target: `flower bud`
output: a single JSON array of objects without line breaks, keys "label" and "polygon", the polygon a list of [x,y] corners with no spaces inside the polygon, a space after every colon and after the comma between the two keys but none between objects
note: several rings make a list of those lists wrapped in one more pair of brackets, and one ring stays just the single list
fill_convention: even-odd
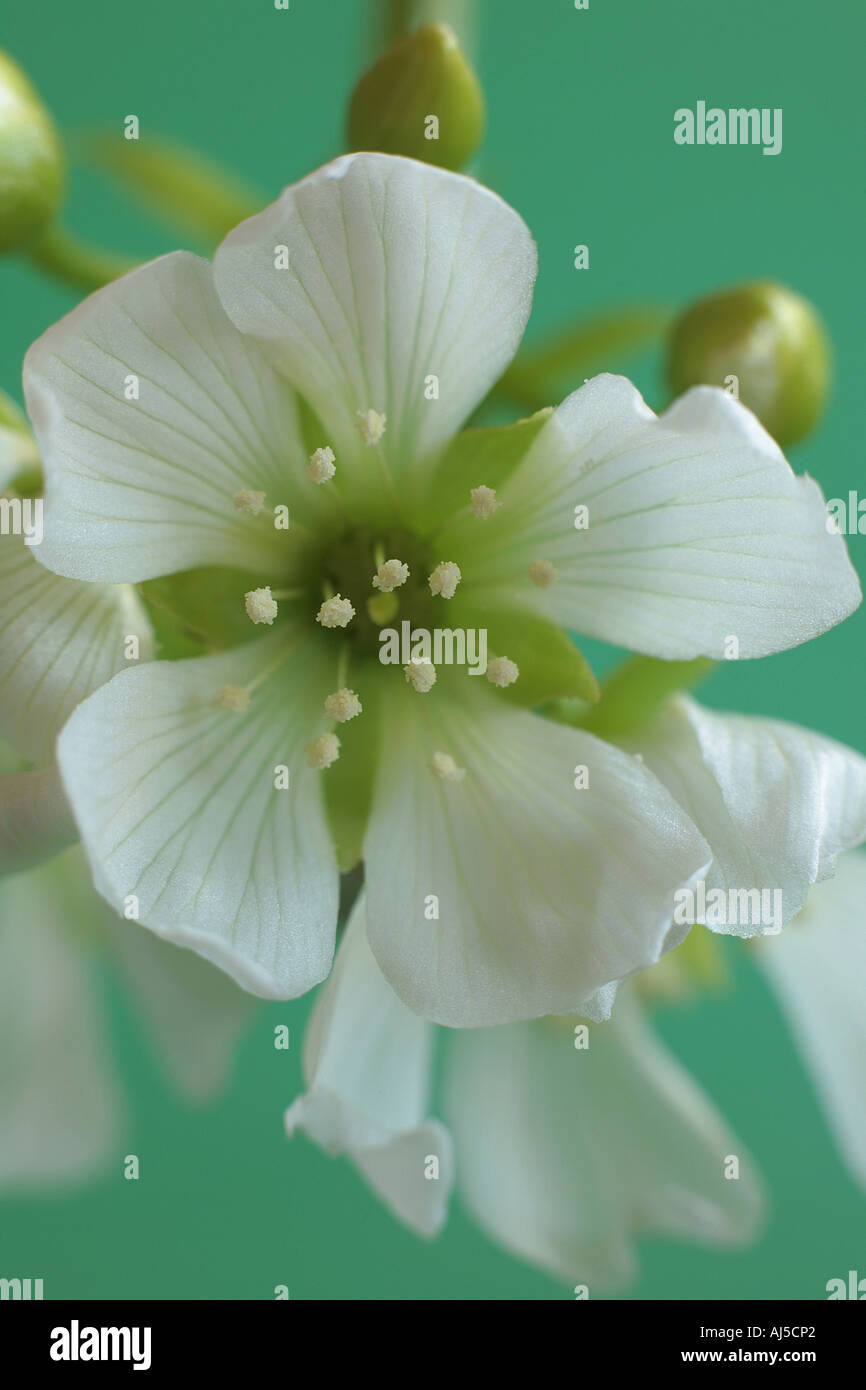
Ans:
[{"label": "flower bud", "polygon": [[63,163],[59,139],[51,118],[23,73],[7,55],[0,51],[0,253],[28,247],[47,230],[59,207],[63,183]]},{"label": "flower bud", "polygon": [[478,79],[463,53],[453,31],[445,24],[430,24],[395,42],[360,79],[351,98],[346,131],[350,149],[400,154],[451,169],[460,169],[472,158],[482,139],[485,116],[483,99]]},{"label": "flower bud", "polygon": [[786,288],[772,282],[757,282],[710,296],[692,305],[675,323],[669,345],[668,380],[675,395],[698,383],[726,387],[754,412],[777,442],[787,446],[807,436],[816,425],[825,404],[830,382],[830,352],[822,324],[810,302]]}]

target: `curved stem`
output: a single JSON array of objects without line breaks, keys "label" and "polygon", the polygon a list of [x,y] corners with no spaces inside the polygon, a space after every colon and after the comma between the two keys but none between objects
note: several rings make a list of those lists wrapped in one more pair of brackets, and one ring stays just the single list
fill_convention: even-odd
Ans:
[{"label": "curved stem", "polygon": [[88,294],[135,268],[137,262],[88,245],[56,225],[28,254],[33,263],[65,283]]}]

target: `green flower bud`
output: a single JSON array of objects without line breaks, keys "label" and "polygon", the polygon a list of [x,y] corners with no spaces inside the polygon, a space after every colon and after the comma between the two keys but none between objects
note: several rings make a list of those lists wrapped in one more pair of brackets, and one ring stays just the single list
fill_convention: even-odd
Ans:
[{"label": "green flower bud", "polygon": [[368,150],[405,155],[453,170],[464,167],[475,153],[483,136],[485,116],[481,87],[452,30],[445,24],[430,24],[395,42],[361,78],[351,98],[347,124],[347,140],[351,150]]},{"label": "green flower bud", "polygon": [[26,248],[46,231],[57,213],[63,189],[63,162],[59,139],[51,118],[24,74],[6,54],[0,51],[0,253]]},{"label": "green flower bud", "polygon": [[675,395],[698,383],[726,387],[756,414],[770,434],[782,445],[789,445],[808,435],[815,426],[824,408],[830,384],[830,352],[825,332],[814,308],[806,299],[773,282],[757,282],[710,296],[692,305],[675,323],[669,346],[668,380]]}]

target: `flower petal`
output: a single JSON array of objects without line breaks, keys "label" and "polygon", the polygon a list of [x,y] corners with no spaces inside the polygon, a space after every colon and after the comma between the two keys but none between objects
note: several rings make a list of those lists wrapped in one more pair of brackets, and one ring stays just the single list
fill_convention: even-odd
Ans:
[{"label": "flower petal", "polygon": [[[58,743],[58,762],[100,893],[122,911],[136,897],[139,920],[159,935],[191,948],[221,967],[249,992],[269,998],[292,998],[306,991],[327,974],[333,952],[337,907],[337,872],[323,805],[321,775],[308,766],[304,750],[313,735],[333,672],[312,640],[295,648],[282,631],[230,653],[176,662],[158,662],[122,674],[84,703],[69,721]],[[221,688],[245,686],[283,658],[282,663],[254,693],[247,713],[239,714],[218,706]],[[275,770],[289,768],[289,789],[276,789]]]},{"label": "flower petal", "polygon": [[129,989],[172,1081],[184,1095],[199,1103],[214,1099],[229,1078],[241,1038],[255,1014],[255,1000],[220,970],[191,951],[182,950],[129,922],[113,921],[107,943],[115,953]]},{"label": "flower petal", "polygon": [[[592,736],[504,706],[495,695],[472,691],[472,677],[455,677],[460,691],[448,691],[444,675],[433,692],[420,696],[401,682],[386,683],[383,699],[383,752],[365,848],[370,944],[385,975],[408,1007],[428,1018],[453,1027],[490,1025],[553,1012],[572,1012],[600,988],[656,960],[668,946],[675,890],[702,873],[711,858],[707,845],[661,784],[637,761]],[[448,753],[466,774],[461,781],[440,780],[430,769],[435,752]],[[590,784],[576,790],[584,768]]]},{"label": "flower petal", "polygon": [[[308,1090],[286,1111],[286,1129],[290,1135],[300,1127],[331,1154],[348,1153],[370,1184],[400,1219],[421,1234],[434,1235],[445,1219],[453,1172],[450,1136],[438,1122],[428,1117],[432,1072],[433,1027],[409,1011],[395,995],[381,973],[368,945],[363,897],[354,908],[329,978],[319,995],[305,1039],[303,1069]],[[433,1156],[438,1160],[438,1176],[429,1176]]]},{"label": "flower petal", "polygon": [[122,1106],[115,1077],[105,1058],[107,1042],[99,1021],[98,1000],[85,955],[74,934],[72,917],[80,910],[75,898],[78,876],[70,877],[71,859],[65,859],[0,880],[0,1184],[27,1187],[87,1176],[105,1162],[117,1140]]},{"label": "flower petal", "polygon": [[858,853],[843,856],[834,877],[811,892],[805,910],[778,939],[762,942],[758,957],[780,1000],[836,1142],[854,1177],[866,1187],[866,1075],[863,1063],[866,1056],[866,1017],[863,1006],[863,982],[866,977],[866,855]]},{"label": "flower petal", "polygon": [[866,840],[866,758],[828,738],[780,721],[710,712],[688,697],[677,697],[649,726],[632,735],[621,745],[640,754],[700,829],[716,857],[706,877],[707,889],[730,893],[781,890],[781,920],[751,920],[761,914],[749,912],[749,920],[708,926],[723,933],[746,937],[775,932],[801,910],[810,885],[833,874],[837,855]]},{"label": "flower petal", "polygon": [[[333,436],[329,441],[343,460],[369,473],[369,461],[360,459],[356,414],[371,408],[388,419],[382,448],[391,465],[399,469],[448,440],[486,394],[516,352],[528,317],[536,268],[536,249],[524,222],[500,198],[472,180],[429,165],[384,154],[362,153],[339,158],[285,191],[276,203],[231,232],[215,255],[215,281],[225,308],[238,327],[269,345],[289,379],[312,404]],[[276,252],[281,245],[288,250],[288,268],[275,268]],[[425,397],[425,380],[438,378],[438,399]]]},{"label": "flower petal", "polygon": [[[460,519],[440,536],[440,547],[464,566],[469,582],[521,600],[579,632],[665,659],[732,656],[729,637],[737,637],[739,658],[757,657],[801,644],[843,620],[860,604],[860,587],[840,535],[828,533],[825,501],[813,479],[795,477],[777,446],[745,408],[718,389],[698,386],[657,419],[632,385],[623,378],[600,375],[561,404],[503,490],[501,508],[480,528]],[[528,566],[539,559],[553,564],[558,580],[539,591],[528,577]]]},{"label": "flower petal", "polygon": [[[569,1025],[545,1020],[498,1029],[454,1033],[449,1054],[445,1108],[456,1146],[459,1190],[474,1216],[495,1240],[520,1256],[565,1279],[602,1287],[624,1283],[635,1273],[635,1239],[649,1232],[724,1246],[744,1243],[754,1231],[761,1204],[760,1187],[742,1150],[706,1097],[655,1037],[624,990],[610,1022],[589,1026],[589,1048],[577,1049]],[[739,1180],[725,1179],[727,1157],[740,1157]]]},{"label": "flower petal", "polygon": [[0,875],[33,867],[71,845],[78,837],[78,832],[62,787],[57,769],[52,767],[0,776]]},{"label": "flower petal", "polygon": [[127,658],[127,638],[137,637],[139,659],[146,660],[153,654],[149,622],[133,589],[124,585],[87,584],[58,578],[33,561],[36,546],[27,546],[21,536],[0,536],[0,733],[36,764],[53,762],[56,737],[71,712],[87,696],[131,663]]},{"label": "flower petal", "polygon": [[286,495],[291,462],[300,470],[303,453],[292,394],[276,377],[257,345],[237,332],[224,313],[214,290],[210,263],[180,251],[147,264],[91,295],[31,346],[24,363],[25,396],[46,471],[45,537],[37,558],[56,572],[80,579],[133,582],[211,563],[258,570],[285,554],[286,532],[276,532],[271,515],[243,516],[232,500],[240,490],[264,491],[270,507],[291,501]]}]

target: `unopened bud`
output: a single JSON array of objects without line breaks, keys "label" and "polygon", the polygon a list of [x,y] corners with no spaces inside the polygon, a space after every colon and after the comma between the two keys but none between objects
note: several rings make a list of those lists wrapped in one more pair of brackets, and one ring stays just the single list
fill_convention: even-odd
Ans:
[{"label": "unopened bud", "polygon": [[59,208],[63,186],[63,162],[59,139],[50,116],[22,71],[5,53],[0,52],[0,253],[27,248],[42,237],[52,223]]}]

